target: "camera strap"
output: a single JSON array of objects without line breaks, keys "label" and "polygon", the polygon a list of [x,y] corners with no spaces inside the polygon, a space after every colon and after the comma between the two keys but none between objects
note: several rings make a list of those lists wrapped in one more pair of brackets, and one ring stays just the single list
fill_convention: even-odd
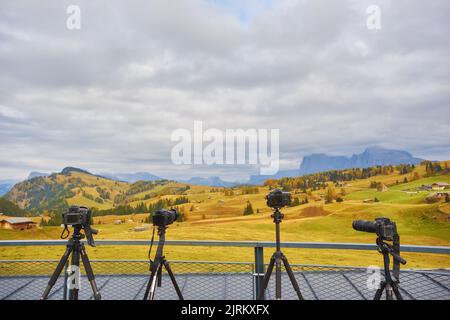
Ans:
[{"label": "camera strap", "polygon": [[70,235],[70,231],[67,226],[68,225],[64,225],[64,228],[60,236],[61,239],[65,239],[69,237]]},{"label": "camera strap", "polygon": [[152,262],[151,258],[151,254],[154,241],[155,233],[155,226],[153,226],[153,228],[151,242],[148,254],[148,258],[150,262]]}]

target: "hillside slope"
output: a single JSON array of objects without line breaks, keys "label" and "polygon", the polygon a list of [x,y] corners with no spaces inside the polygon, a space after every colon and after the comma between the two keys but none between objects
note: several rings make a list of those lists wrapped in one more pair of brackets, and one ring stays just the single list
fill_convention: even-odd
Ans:
[{"label": "hillside slope", "polygon": [[64,210],[69,205],[75,204],[102,209],[108,209],[118,205],[133,201],[136,194],[152,190],[161,185],[166,185],[170,182],[165,180],[146,182],[141,181],[131,184],[124,182],[116,181],[100,176],[94,175],[84,170],[69,167],[63,169],[61,173],[55,173],[48,176],[39,176],[22,182],[17,184],[5,195],[5,199],[16,204],[21,208],[30,211],[33,215]]}]

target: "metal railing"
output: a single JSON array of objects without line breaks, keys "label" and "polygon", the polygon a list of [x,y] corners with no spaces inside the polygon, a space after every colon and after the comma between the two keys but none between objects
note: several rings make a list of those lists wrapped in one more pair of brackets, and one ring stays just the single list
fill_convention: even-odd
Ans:
[{"label": "metal railing", "polygon": [[[234,247],[273,248],[276,246],[275,242],[263,241],[226,241],[204,240],[166,240],[165,245],[182,246],[200,246],[223,247]],[[348,243],[320,242],[282,242],[280,247],[287,248],[327,249],[344,250],[376,250],[377,246],[374,244]],[[1,240],[0,246],[57,246],[66,244],[68,240]],[[401,245],[402,252],[430,253],[439,254],[450,254],[450,246],[429,246],[407,245]],[[150,245],[150,240],[95,240],[96,245],[118,245],[141,246],[146,246]]]},{"label": "metal railing", "polygon": [[[177,261],[170,261],[184,295],[186,299],[251,299],[255,298],[260,286],[266,265],[264,261],[264,248],[274,248],[276,243],[270,242],[246,241],[233,242],[229,241],[208,241],[168,240],[165,245],[174,246],[236,247],[254,248],[254,262]],[[306,299],[372,299],[373,293],[366,285],[368,276],[366,268],[316,265],[291,265]],[[148,260],[93,260],[92,262],[99,286],[105,299],[141,299],[148,276]],[[58,260],[0,260],[0,299],[38,299],[50,275],[56,266]],[[443,270],[438,271],[404,270],[401,274],[401,290],[405,299],[441,299],[450,300],[450,272]],[[376,250],[376,245],[370,244],[307,242],[282,242],[281,247],[288,248],[324,249],[343,250]],[[65,246],[68,241],[61,240],[0,240],[0,247],[33,246]],[[409,252],[439,254],[450,254],[450,247],[402,245],[402,252]],[[148,246],[151,241],[143,240],[96,240],[97,246]],[[157,299],[175,299],[176,295],[165,273],[163,279],[163,287],[157,290]],[[290,285],[287,275],[283,274],[283,299],[295,299],[296,296]],[[62,299],[65,285],[64,277],[61,277],[50,297],[52,299]],[[82,277],[82,294],[80,299],[92,299],[85,277]],[[268,292],[268,299],[272,298],[274,284],[271,279]]]}]

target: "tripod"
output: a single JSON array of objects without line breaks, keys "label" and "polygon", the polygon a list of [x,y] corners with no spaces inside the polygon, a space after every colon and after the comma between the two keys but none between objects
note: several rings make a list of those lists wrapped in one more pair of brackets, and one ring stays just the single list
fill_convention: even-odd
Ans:
[{"label": "tripod", "polygon": [[151,274],[149,279],[144,297],[144,300],[154,300],[156,286],[161,287],[162,283],[162,270],[163,266],[164,266],[170,278],[178,296],[180,300],[184,300],[180,289],[177,283],[174,275],[172,271],[168,262],[163,254],[163,250],[165,239],[166,226],[158,226],[158,234],[159,238],[158,245],[156,253],[154,260],[150,262],[150,268]]},{"label": "tripod", "polygon": [[[383,255],[384,266],[385,280],[381,281],[379,289],[375,292],[374,300],[380,300],[385,289],[386,293],[386,300],[393,300],[394,294],[397,300],[404,300],[400,293],[398,284],[399,282],[399,264],[406,264],[406,260],[403,259],[399,254],[400,252],[399,237],[397,234],[394,238],[394,242],[393,246],[383,241],[382,237],[378,237],[376,241],[378,247],[378,251]],[[389,255],[392,255],[394,259],[394,264],[393,271],[395,280],[392,278],[390,270],[390,259]]]},{"label": "tripod", "polygon": [[276,271],[276,299],[281,301],[281,263],[283,263],[292,285],[297,294],[300,301],[304,299],[302,295],[298,284],[296,280],[293,272],[291,268],[285,255],[281,252],[280,239],[280,224],[285,216],[278,210],[280,209],[276,208],[271,216],[272,217],[276,227],[276,251],[272,256],[266,273],[263,279],[263,283],[260,289],[258,300],[264,300],[265,296],[265,292],[268,286],[269,281],[275,265]]},{"label": "tripod", "polygon": [[[67,263],[70,255],[72,254],[71,259],[71,264],[72,268],[75,267],[72,274],[76,276],[79,271],[80,261],[80,255],[93,292],[94,300],[101,300],[101,296],[96,283],[94,274],[88,257],[84,245],[80,240],[86,236],[80,232],[82,228],[81,226],[75,226],[73,235],[68,241],[64,255],[63,255],[50,279],[41,299],[45,301],[60,275],[62,270]],[[79,287],[77,284],[78,279],[75,279],[75,285],[70,285],[68,290],[69,300],[78,300]]]}]

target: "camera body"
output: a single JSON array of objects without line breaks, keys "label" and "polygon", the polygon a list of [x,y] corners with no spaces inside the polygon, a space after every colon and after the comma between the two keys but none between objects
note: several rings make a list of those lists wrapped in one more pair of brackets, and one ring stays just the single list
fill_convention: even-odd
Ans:
[{"label": "camera body", "polygon": [[180,216],[177,210],[176,209],[164,210],[166,209],[161,209],[154,212],[153,211],[152,218],[153,226],[164,227],[171,224],[176,221],[179,217]]},{"label": "camera body", "polygon": [[89,224],[90,224],[91,217],[92,213],[91,210],[85,207],[79,206],[70,206],[67,212],[62,214],[63,222],[64,225],[78,226],[83,226]]},{"label": "camera body", "polygon": [[87,241],[90,246],[95,247],[95,243],[93,238],[93,234],[97,234],[99,232],[95,229],[91,228],[91,222],[92,212],[89,208],[81,206],[70,206],[68,211],[62,214],[62,220],[65,227],[70,226],[74,227],[78,231],[82,229],[84,230]]},{"label": "camera body", "polygon": [[373,233],[376,233],[378,237],[379,237],[383,240],[394,241],[394,238],[397,234],[397,228],[395,222],[386,217],[375,218],[375,222],[359,220],[353,221],[353,228],[358,231]]},{"label": "camera body", "polygon": [[278,189],[276,189],[272,191],[266,196],[267,204],[268,206],[275,209],[279,209],[283,207],[288,206],[291,204],[291,194],[288,192],[284,192]]}]

